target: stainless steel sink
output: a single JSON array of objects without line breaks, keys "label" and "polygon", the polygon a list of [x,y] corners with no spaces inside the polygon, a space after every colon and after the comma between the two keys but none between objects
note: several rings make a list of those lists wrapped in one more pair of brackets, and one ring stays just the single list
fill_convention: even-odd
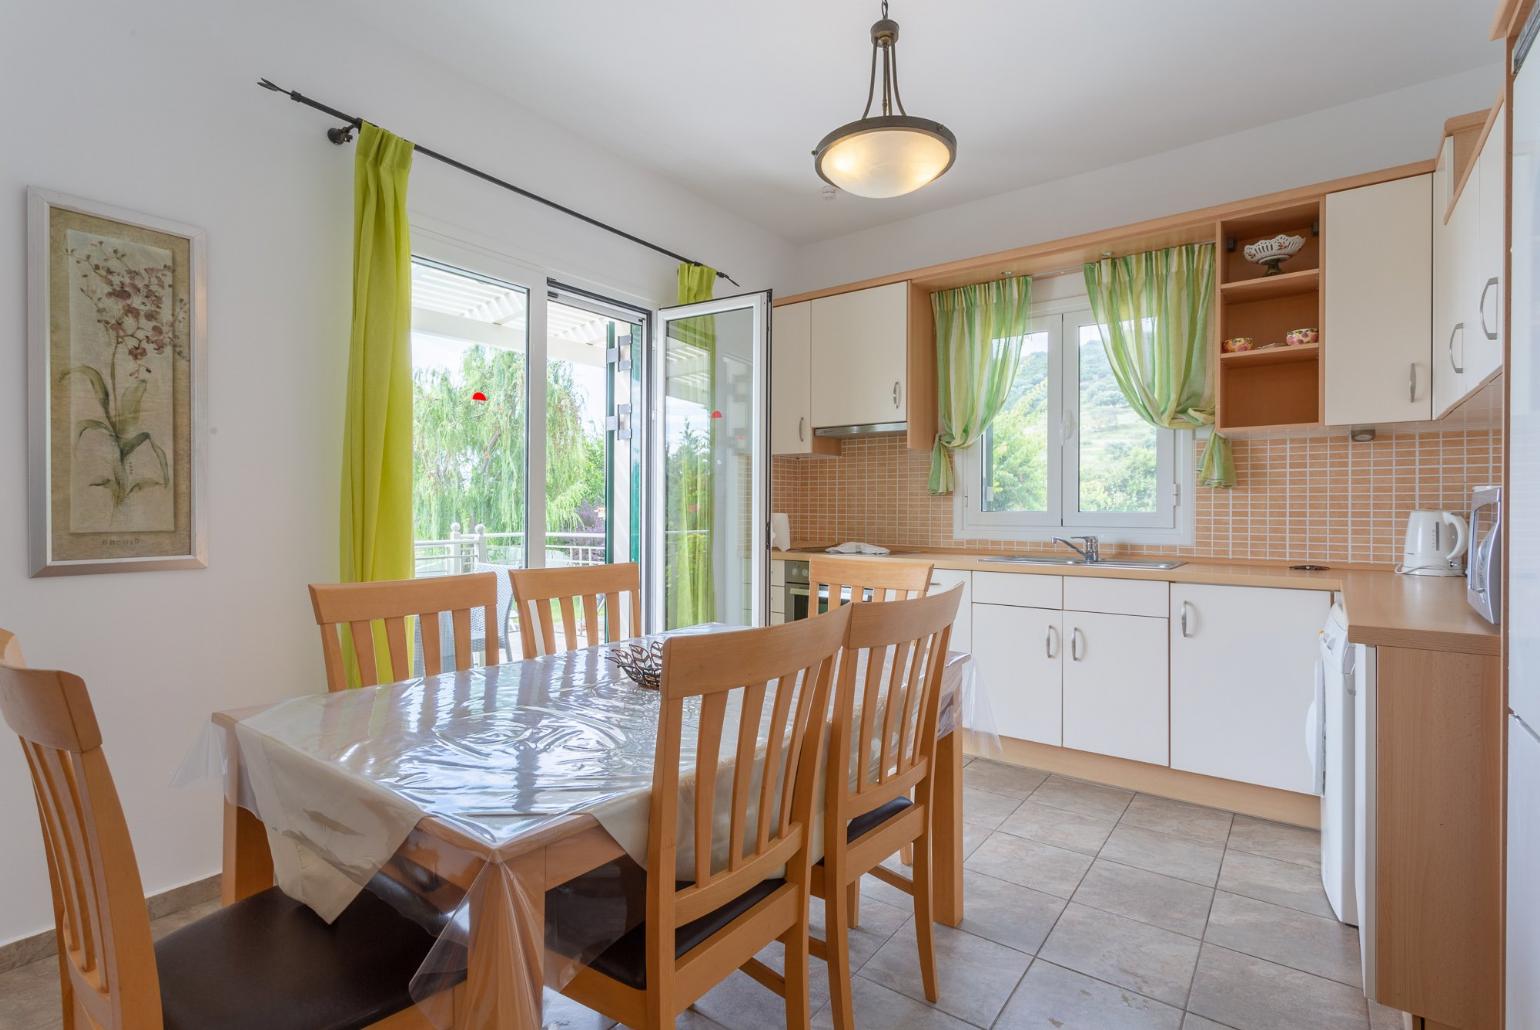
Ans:
[{"label": "stainless steel sink", "polygon": [[1055,566],[1077,566],[1089,568],[1105,567],[1110,568],[1163,570],[1169,570],[1183,566],[1187,562],[1180,560],[1131,559],[1101,559],[1095,562],[1088,562],[1081,558],[1070,557],[1023,555],[1013,556],[985,557],[979,560],[988,563],[1044,565]]}]

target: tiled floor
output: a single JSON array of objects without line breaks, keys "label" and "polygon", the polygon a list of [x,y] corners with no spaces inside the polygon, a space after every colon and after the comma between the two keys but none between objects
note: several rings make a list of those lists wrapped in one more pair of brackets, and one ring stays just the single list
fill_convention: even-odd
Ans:
[{"label": "tiled floor", "polygon": [[[1357,932],[1332,918],[1318,878],[1318,837],[1314,832],[976,759],[965,770],[966,919],[960,928],[936,927],[940,1001],[932,1007],[922,999],[909,897],[868,877],[863,889],[862,924],[851,938],[857,1023],[874,1028],[1117,1030],[1132,1028],[1269,1030],[1273,1028],[1384,1030],[1401,1027],[1399,1013],[1366,1002],[1360,989]],[[681,1018],[678,1025],[703,1030],[759,1030],[784,1023],[780,999],[741,974],[734,974]],[[45,1030],[59,1025],[54,961],[50,959],[0,975],[0,1030]],[[611,1024],[558,996],[547,994],[546,1026],[598,1030]],[[814,1026],[831,1027],[824,964],[813,962]],[[201,906],[156,922],[159,934],[203,913]],[[768,962],[780,966],[779,945],[764,953]]]}]

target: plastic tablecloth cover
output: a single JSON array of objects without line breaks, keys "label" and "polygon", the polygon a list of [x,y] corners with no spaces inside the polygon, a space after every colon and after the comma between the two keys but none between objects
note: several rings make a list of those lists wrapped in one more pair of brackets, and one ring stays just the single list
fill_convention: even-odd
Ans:
[{"label": "plastic tablecloth cover", "polygon": [[[573,812],[593,815],[636,866],[619,877],[634,895],[610,914],[585,913],[584,926],[547,926],[547,939],[560,938],[561,952],[519,958],[544,964],[546,985],[558,987],[593,957],[639,922],[660,699],[658,693],[637,687],[595,648],[368,688],[288,699],[235,724],[239,776],[225,778],[231,801],[250,810],[266,825],[278,886],[330,922],[390,863],[421,819],[434,817],[494,850]],[[506,899],[510,927],[530,924],[533,910],[508,872],[489,862],[464,892],[429,874],[391,878],[388,899],[400,906],[401,886],[418,892],[403,909],[438,938],[412,985],[412,995],[431,1021],[443,1027],[452,1020],[443,986],[464,976],[471,909]],[[939,734],[964,727],[974,749],[999,747],[993,720],[967,654],[950,652],[943,678]],[[499,1024],[539,1026],[540,997],[531,989],[512,1020],[500,1012]],[[681,764],[693,770],[695,725],[687,702]],[[681,807],[681,835],[693,835],[687,803]],[[713,624],[667,634],[722,631],[737,628]],[[722,739],[734,740],[737,720],[730,709]],[[228,755],[211,755],[204,764],[228,769]],[[693,867],[680,866],[675,877],[693,880]],[[693,863],[693,848],[681,847],[681,863]],[[218,749],[226,738],[217,734],[206,738]],[[732,775],[727,755],[720,774]],[[723,806],[731,791],[718,790]]]}]

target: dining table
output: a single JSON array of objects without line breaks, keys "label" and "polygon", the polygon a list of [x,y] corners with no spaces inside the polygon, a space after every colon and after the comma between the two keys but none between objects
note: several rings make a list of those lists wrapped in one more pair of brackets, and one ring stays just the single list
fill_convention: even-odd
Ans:
[{"label": "dining table", "polygon": [[[539,1027],[543,989],[560,987],[583,961],[631,928],[599,919],[563,927],[546,926],[546,893],[609,864],[644,863],[660,695],[635,684],[608,660],[602,646],[364,688],[294,697],[263,706],[215,712],[208,731],[224,786],[222,901],[229,905],[275,884],[329,921],[364,889],[378,894],[436,938],[411,987],[418,1025],[466,1027]],[[954,927],[963,920],[963,741],[975,694],[970,656],[952,651],[945,664],[934,770],[932,860],[935,919]],[[677,632],[716,632],[735,628],[709,624]],[[684,740],[693,738],[692,712],[687,708]],[[640,638],[644,644],[672,634]]]}]

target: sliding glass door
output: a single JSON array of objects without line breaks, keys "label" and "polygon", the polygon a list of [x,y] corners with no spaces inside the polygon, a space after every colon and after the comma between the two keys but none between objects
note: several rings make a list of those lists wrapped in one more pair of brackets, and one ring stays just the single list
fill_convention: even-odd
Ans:
[{"label": "sliding glass door", "polygon": [[769,471],[767,429],[768,293],[756,293],[660,310],[652,354],[652,451],[649,473],[648,590],[649,626],[654,630],[715,622],[761,626],[766,621],[768,561],[767,542]]}]

